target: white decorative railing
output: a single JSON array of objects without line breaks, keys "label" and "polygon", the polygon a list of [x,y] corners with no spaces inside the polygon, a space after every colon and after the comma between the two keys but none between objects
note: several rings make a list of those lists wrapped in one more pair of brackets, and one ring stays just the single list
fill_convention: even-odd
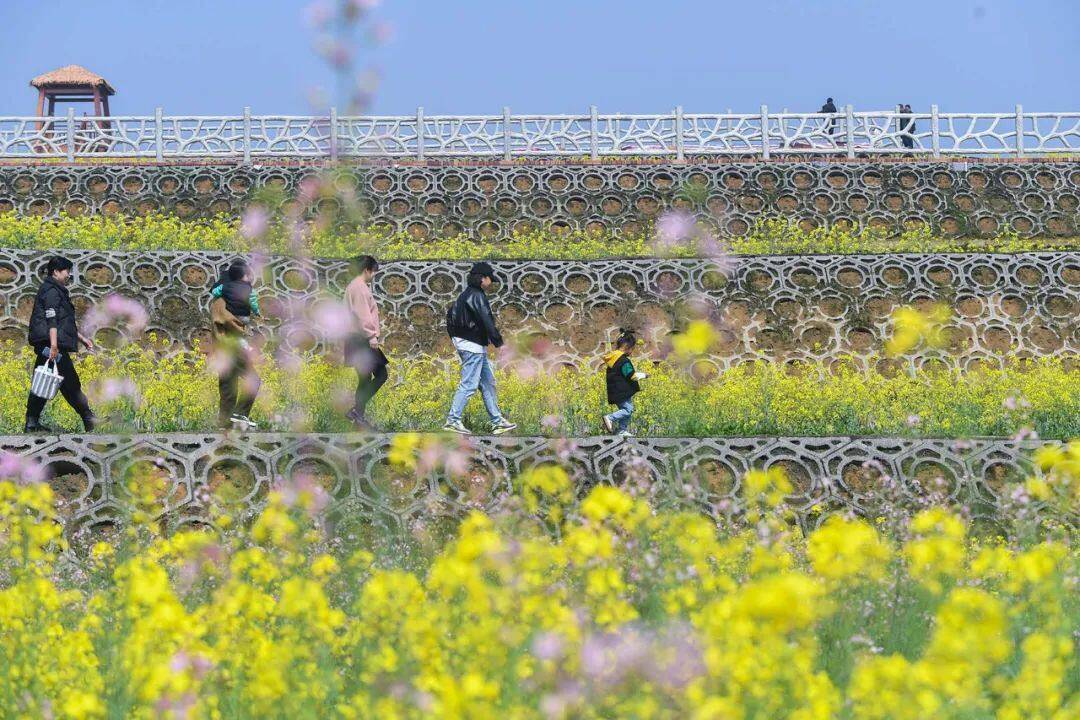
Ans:
[{"label": "white decorative railing", "polygon": [[816,154],[856,157],[879,154],[949,156],[997,155],[1014,157],[1080,152],[1080,113],[1027,113],[1019,105],[1011,113],[940,113],[934,105],[929,113],[902,114],[894,111],[855,112],[850,105],[837,114],[771,112],[764,106],[754,114],[691,114],[677,108],[673,113],[652,115],[598,114],[595,108],[582,115],[512,115],[507,108],[501,116],[426,116],[421,107],[415,115],[343,117],[333,111],[325,117],[255,116],[247,108],[241,116],[165,116],[159,108],[153,116],[76,117],[73,111],[62,117],[0,117],[0,158],[59,158],[72,162],[79,158],[232,159],[248,162],[264,157],[375,158],[431,158],[478,155],[499,158],[554,156],[668,156],[681,160],[688,155],[751,155],[767,159],[777,155]]}]

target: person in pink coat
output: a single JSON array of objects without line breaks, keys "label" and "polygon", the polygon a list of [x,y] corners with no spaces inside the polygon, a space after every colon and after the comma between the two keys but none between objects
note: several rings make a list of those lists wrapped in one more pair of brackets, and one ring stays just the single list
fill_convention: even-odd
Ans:
[{"label": "person in pink coat", "polygon": [[387,380],[387,359],[381,348],[381,330],[379,312],[372,293],[371,284],[379,267],[378,261],[369,254],[353,259],[356,276],[345,289],[345,302],[354,319],[354,328],[345,341],[344,356],[345,362],[356,369],[358,376],[358,383],[355,395],[355,405],[346,416],[361,430],[373,430],[366,417],[366,409],[369,402]]}]

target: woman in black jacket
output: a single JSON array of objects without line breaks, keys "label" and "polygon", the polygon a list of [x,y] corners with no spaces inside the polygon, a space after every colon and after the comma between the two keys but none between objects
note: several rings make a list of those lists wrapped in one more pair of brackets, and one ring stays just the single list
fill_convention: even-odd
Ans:
[{"label": "woman in black jacket", "polygon": [[[64,378],[58,390],[71,407],[79,414],[87,431],[93,431],[96,419],[81,388],[80,380],[69,354],[76,351],[80,343],[92,352],[94,343],[77,331],[75,311],[66,286],[70,279],[73,263],[67,258],[56,256],[50,259],[45,269],[45,278],[38,291],[30,318],[28,340],[35,353],[35,368],[55,360],[57,372]],[[41,424],[40,415],[47,401],[30,393],[27,404],[24,432],[47,432],[51,429]]]},{"label": "woman in black jacket", "polygon": [[469,398],[479,389],[492,422],[492,432],[500,435],[518,427],[502,415],[497,403],[494,374],[487,356],[487,345],[491,344],[497,348],[503,346],[503,340],[496,326],[495,319],[485,293],[494,280],[494,269],[487,261],[473,264],[467,278],[467,287],[447,311],[447,330],[461,361],[461,379],[455,395],[443,430],[470,435],[470,430],[462,423],[462,415]]}]

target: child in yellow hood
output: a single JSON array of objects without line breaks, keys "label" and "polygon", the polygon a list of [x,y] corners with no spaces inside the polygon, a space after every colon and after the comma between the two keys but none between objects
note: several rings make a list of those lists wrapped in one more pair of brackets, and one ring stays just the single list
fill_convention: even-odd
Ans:
[{"label": "child in yellow hood", "polygon": [[602,357],[606,368],[606,387],[608,403],[617,406],[617,410],[603,417],[604,428],[609,433],[617,433],[623,437],[633,436],[628,427],[634,408],[632,398],[640,390],[639,381],[647,378],[646,374],[635,370],[630,357],[638,341],[633,330],[621,329],[613,350]]}]

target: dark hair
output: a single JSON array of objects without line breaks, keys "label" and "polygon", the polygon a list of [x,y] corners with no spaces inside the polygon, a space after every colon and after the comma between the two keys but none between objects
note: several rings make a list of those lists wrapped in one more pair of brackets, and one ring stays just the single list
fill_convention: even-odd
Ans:
[{"label": "dark hair", "polygon": [[620,328],[620,333],[616,339],[615,344],[616,347],[632,347],[636,345],[637,341],[636,332],[632,329],[624,328]]},{"label": "dark hair", "polygon": [[482,279],[489,276],[483,273],[475,272],[470,272],[466,278],[467,285],[472,287],[481,288]]},{"label": "dark hair", "polygon": [[73,270],[73,262],[67,258],[62,256],[53,256],[48,261],[45,267],[45,277],[51,277],[56,271]]},{"label": "dark hair", "polygon": [[242,280],[249,270],[248,264],[242,260],[236,260],[228,267],[227,276],[230,281],[238,281]]},{"label": "dark hair", "polygon": [[351,260],[354,272],[358,274],[367,270],[376,271],[379,267],[379,263],[376,258],[370,255],[360,255]]},{"label": "dark hair", "polygon": [[832,103],[834,98],[828,97],[826,102],[828,103]]}]

